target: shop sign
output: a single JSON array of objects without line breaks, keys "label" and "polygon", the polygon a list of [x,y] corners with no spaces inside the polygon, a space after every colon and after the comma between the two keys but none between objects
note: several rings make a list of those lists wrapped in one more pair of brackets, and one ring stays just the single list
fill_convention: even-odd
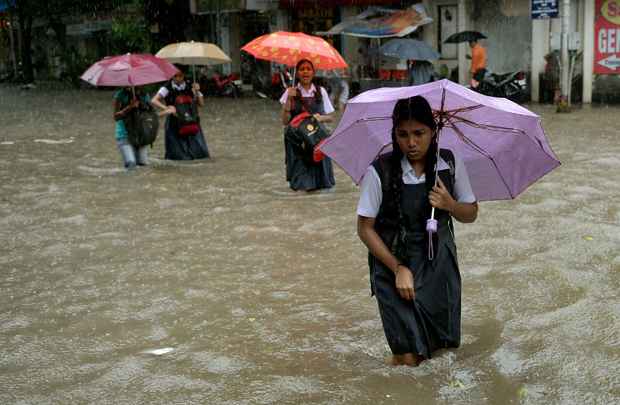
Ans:
[{"label": "shop sign", "polygon": [[595,7],[595,36],[594,73],[599,74],[620,74],[620,0],[596,0]]},{"label": "shop sign", "polygon": [[558,0],[531,0],[531,13],[532,19],[541,19],[558,18]]}]

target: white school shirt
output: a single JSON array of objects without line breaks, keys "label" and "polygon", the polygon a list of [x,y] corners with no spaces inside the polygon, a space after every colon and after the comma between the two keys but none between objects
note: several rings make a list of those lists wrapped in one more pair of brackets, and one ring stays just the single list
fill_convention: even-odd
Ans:
[{"label": "white school shirt", "polygon": [[[179,91],[184,91],[187,85],[185,81],[180,84],[182,85],[178,85],[176,82],[172,81],[171,84],[173,89]],[[159,95],[163,98],[165,99],[169,93],[169,90],[165,87],[167,86],[162,86],[157,93]]]},{"label": "white school shirt", "polygon": [[[381,179],[372,164],[367,170],[360,185],[360,197],[357,209],[357,215],[370,218],[375,218],[378,214],[382,201],[383,195],[381,187]],[[473,193],[468,175],[463,161],[454,154],[455,164],[455,173],[454,196],[458,202],[467,203],[472,203],[476,201],[475,195]],[[425,174],[417,177],[414,170],[406,157],[402,157],[401,163],[403,184],[420,184],[426,181]],[[449,169],[449,165],[440,157],[438,161],[438,170],[444,170]]]},{"label": "white school shirt", "polygon": [[[321,85],[320,88],[322,99],[324,114],[329,114],[335,111],[335,110],[329,98],[327,91]],[[298,84],[296,88],[301,91],[301,97],[314,97],[316,90],[315,84],[311,84],[310,90],[307,90]],[[288,95],[287,94],[287,90],[285,90],[279,101],[283,105],[286,103]]]}]

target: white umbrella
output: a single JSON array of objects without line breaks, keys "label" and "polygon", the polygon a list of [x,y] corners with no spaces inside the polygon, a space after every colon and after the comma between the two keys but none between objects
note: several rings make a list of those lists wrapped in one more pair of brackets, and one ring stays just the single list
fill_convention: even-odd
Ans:
[{"label": "white umbrella", "polygon": [[[214,65],[230,63],[232,62],[231,58],[222,51],[217,45],[209,43],[190,41],[192,42],[182,42],[167,45],[157,52],[156,56],[167,60],[172,63],[190,65]],[[196,80],[195,75],[195,70],[193,67],[194,75],[194,81]]]}]

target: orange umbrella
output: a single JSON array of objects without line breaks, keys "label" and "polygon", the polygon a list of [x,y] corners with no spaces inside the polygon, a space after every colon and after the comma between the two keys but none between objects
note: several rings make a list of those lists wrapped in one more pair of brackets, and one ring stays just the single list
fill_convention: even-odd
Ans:
[{"label": "orange umbrella", "polygon": [[330,70],[333,69],[346,68],[347,64],[339,53],[326,41],[322,38],[298,32],[288,32],[281,31],[264,35],[251,41],[240,49],[247,52],[257,58],[291,66],[295,66],[300,59],[307,59],[311,61],[316,69]]}]

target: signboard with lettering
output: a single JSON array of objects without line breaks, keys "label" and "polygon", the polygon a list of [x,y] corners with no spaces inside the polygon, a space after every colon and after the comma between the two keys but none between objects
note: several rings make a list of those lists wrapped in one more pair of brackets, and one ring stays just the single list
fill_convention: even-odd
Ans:
[{"label": "signboard with lettering", "polygon": [[595,36],[594,73],[599,74],[620,74],[620,0],[596,0],[595,5]]},{"label": "signboard with lettering", "polygon": [[539,19],[558,18],[558,0],[531,0],[531,11],[532,19]]}]

